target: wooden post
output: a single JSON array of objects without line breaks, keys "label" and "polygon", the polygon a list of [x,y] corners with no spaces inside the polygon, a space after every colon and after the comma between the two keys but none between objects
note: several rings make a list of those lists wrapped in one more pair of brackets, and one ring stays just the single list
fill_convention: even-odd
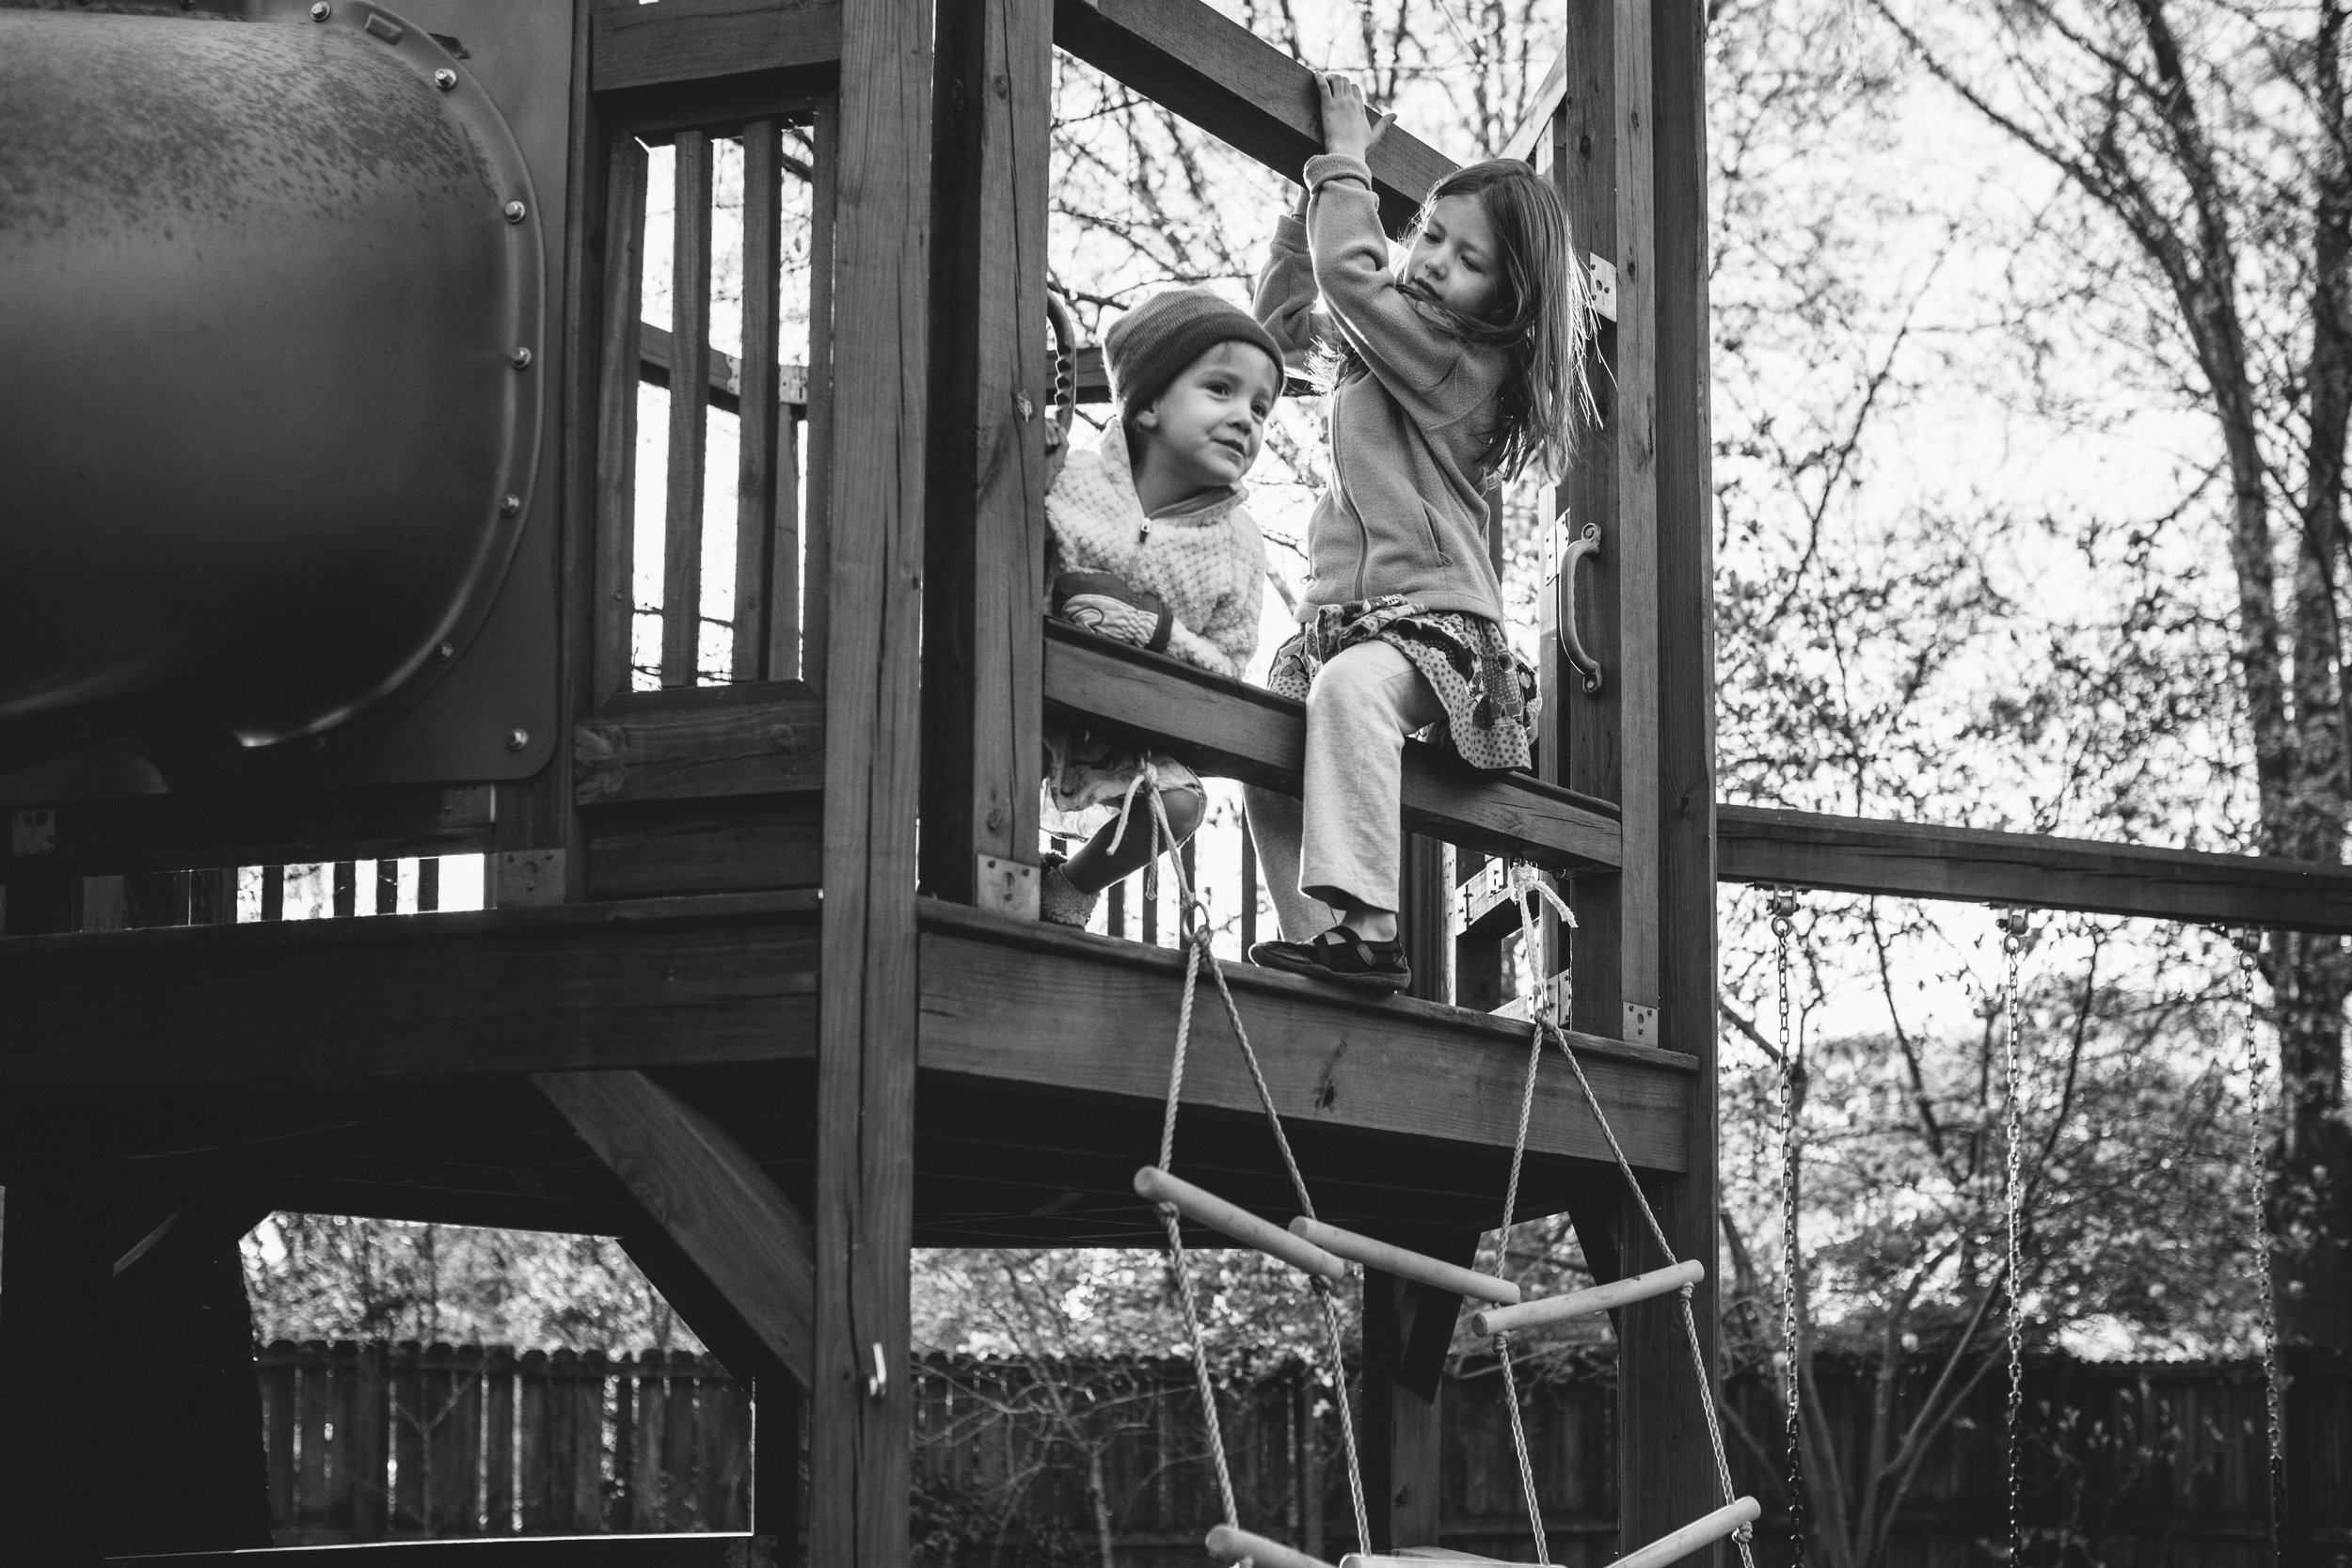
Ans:
[{"label": "wooden post", "polygon": [[1639,110],[1647,104],[1648,50],[1645,8],[1628,0],[1577,0],[1568,10],[1565,94],[1557,121],[1537,146],[1538,161],[1552,166],[1569,208],[1576,246],[1616,268],[1619,320],[1601,323],[1594,380],[1605,423],[1588,438],[1559,493],[1568,537],[1597,522],[1602,548],[1573,583],[1562,578],[1550,617],[1573,620],[1604,670],[1601,691],[1587,695],[1549,638],[1542,650],[1548,698],[1542,750],[1547,778],[1620,802],[1624,865],[1618,876],[1579,878],[1569,896],[1581,923],[1574,946],[1576,1024],[1593,1033],[1654,1042],[1659,984],[1656,775],[1658,752],[1656,578],[1655,342],[1650,318],[1652,230],[1649,134]]},{"label": "wooden post", "polygon": [[[1462,1301],[1461,1296],[1367,1269],[1363,1301],[1362,1461],[1372,1542],[1360,1549],[1377,1552],[1438,1545],[1440,1526],[1441,1390],[1443,1366]],[[1474,1257],[1478,1237],[1470,1234],[1438,1254],[1447,1261],[1467,1265]]]},{"label": "wooden post", "polygon": [[930,227],[931,7],[923,0],[845,0],[834,194],[831,388],[827,462],[826,753],[816,1155],[817,1347],[811,1391],[810,1561],[831,1568],[895,1568],[908,1560],[910,1462],[909,1316],[917,994],[915,906],[920,625],[928,373],[928,249]]},{"label": "wooden post", "polygon": [[[1042,659],[1044,430],[1052,374],[1046,352],[1045,253],[1053,45],[1051,0],[984,0],[940,9],[933,293],[934,349],[924,630],[923,887],[935,895],[1035,915]],[[983,856],[999,869],[983,876]]]},{"label": "wooden post", "polygon": [[[1691,1302],[1706,1366],[1716,1365],[1718,1195],[1711,500],[1707,277],[1707,172],[1703,84],[1704,6],[1697,0],[1657,0],[1654,8],[1620,7],[1620,17],[1640,29],[1621,42],[1653,50],[1655,78],[1626,66],[1619,76],[1626,102],[1647,105],[1656,141],[1655,183],[1656,264],[1623,295],[1655,330],[1657,566],[1654,626],[1658,650],[1659,775],[1648,800],[1659,832],[1660,1045],[1697,1059],[1687,1175],[1651,1183],[1651,1196],[1676,1254],[1708,1267]],[[1693,1376],[1677,1297],[1665,1296],[1621,1311],[1623,1542],[1629,1548],[1658,1538],[1723,1505],[1702,1402],[1714,1394]],[[1628,1216],[1626,1272],[1648,1271],[1663,1260]],[[1720,1542],[1688,1561],[1720,1562],[1725,1554]]]},{"label": "wooden post", "polygon": [[98,1171],[83,1169],[13,1173],[6,1193],[5,1239],[0,1245],[0,1532],[11,1560],[79,1567],[101,1561],[109,1492],[119,1479],[110,1462],[109,1405],[90,1395],[89,1370],[109,1364],[106,1308],[112,1264],[112,1205]]}]

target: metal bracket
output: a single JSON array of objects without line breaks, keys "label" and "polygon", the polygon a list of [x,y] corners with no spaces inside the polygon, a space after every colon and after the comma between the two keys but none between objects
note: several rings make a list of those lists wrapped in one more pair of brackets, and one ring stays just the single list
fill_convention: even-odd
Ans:
[{"label": "metal bracket", "polygon": [[1596,253],[1587,256],[1591,283],[1590,308],[1595,315],[1613,322],[1617,321],[1619,312],[1617,273],[1613,263]]},{"label": "metal bracket", "polygon": [[1040,868],[1036,865],[983,854],[977,857],[975,902],[977,907],[1024,919],[1036,920],[1040,915]]},{"label": "metal bracket", "polygon": [[10,855],[20,857],[41,856],[56,853],[56,813],[51,807],[33,807],[12,813],[10,827]]},{"label": "metal bracket", "polygon": [[565,901],[565,850],[556,848],[502,852],[488,858],[486,864],[488,874],[485,905],[494,909],[559,905]]},{"label": "metal bracket", "polygon": [[1475,924],[1508,895],[1507,869],[1504,861],[1491,858],[1484,868],[1455,887],[1451,907],[1452,934],[1457,937]]},{"label": "metal bracket", "polygon": [[[1565,1028],[1573,1027],[1569,1010],[1572,995],[1572,986],[1569,972],[1564,971],[1550,976],[1543,982],[1543,993],[1549,1006],[1553,1017]],[[1493,1016],[1531,1022],[1533,1017],[1528,1000],[1524,998],[1516,998],[1493,1011]]]},{"label": "metal bracket", "polygon": [[1626,1042],[1654,1046],[1658,1044],[1658,1008],[1654,1006],[1628,1003],[1623,1005],[1623,1025],[1621,1037]]}]

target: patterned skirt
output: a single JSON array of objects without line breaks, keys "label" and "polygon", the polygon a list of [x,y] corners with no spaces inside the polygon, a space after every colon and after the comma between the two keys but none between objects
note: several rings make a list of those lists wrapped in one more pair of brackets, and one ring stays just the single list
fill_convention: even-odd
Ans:
[{"label": "patterned skirt", "polygon": [[1266,685],[1277,694],[1303,702],[1320,666],[1347,647],[1375,640],[1396,648],[1427,678],[1446,714],[1426,737],[1452,750],[1472,768],[1496,772],[1532,768],[1533,733],[1540,708],[1534,673],[1509,647],[1501,626],[1483,617],[1456,611],[1427,611],[1397,594],[1374,599],[1311,607],[1311,619],[1274,653]]}]

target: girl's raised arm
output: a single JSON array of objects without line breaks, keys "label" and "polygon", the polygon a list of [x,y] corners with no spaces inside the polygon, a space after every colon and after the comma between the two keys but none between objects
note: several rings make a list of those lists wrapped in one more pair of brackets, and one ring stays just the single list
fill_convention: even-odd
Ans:
[{"label": "girl's raised arm", "polygon": [[1305,220],[1309,195],[1303,189],[1295,211],[1279,219],[1265,266],[1260,277],[1253,302],[1253,313],[1288,353],[1310,354],[1317,348],[1323,326],[1314,314],[1319,293],[1309,250]]}]

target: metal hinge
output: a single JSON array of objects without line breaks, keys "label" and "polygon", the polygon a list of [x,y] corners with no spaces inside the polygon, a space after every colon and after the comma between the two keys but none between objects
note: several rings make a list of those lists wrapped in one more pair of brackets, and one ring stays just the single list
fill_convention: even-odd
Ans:
[{"label": "metal hinge", "polygon": [[1618,319],[1618,297],[1617,272],[1613,262],[1595,253],[1587,256],[1592,286],[1591,306],[1594,314],[1613,322]]},{"label": "metal hinge", "polygon": [[1040,868],[1035,865],[984,854],[977,856],[974,904],[977,907],[1025,919],[1037,920],[1040,914]]}]

